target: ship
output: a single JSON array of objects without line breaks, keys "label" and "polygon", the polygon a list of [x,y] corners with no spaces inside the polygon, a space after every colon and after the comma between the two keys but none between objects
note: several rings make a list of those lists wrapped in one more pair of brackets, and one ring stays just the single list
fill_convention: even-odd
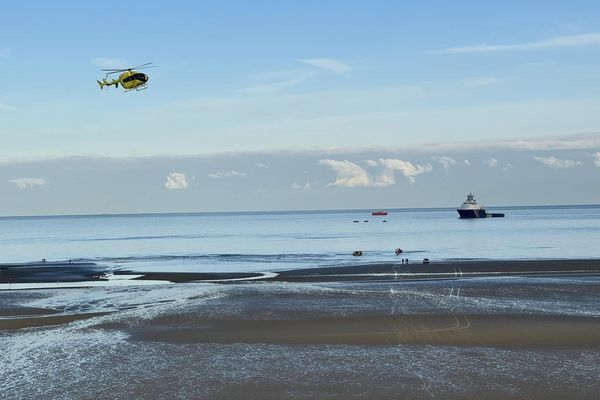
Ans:
[{"label": "ship", "polygon": [[485,209],[479,205],[475,199],[473,194],[469,193],[466,200],[463,202],[461,207],[457,209],[457,213],[458,212],[461,219],[481,218],[496,217],[504,217],[504,213],[487,213]]},{"label": "ship", "polygon": [[386,211],[373,211],[372,214],[372,216],[385,216],[389,213]]}]

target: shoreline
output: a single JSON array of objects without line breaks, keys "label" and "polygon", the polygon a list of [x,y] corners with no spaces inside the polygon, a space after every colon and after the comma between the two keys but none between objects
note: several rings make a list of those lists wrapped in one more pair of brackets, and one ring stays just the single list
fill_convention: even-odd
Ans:
[{"label": "shoreline", "polygon": [[61,283],[71,287],[81,287],[98,285],[107,286],[126,283],[130,285],[142,280],[147,284],[154,282],[187,283],[189,282],[224,283],[267,282],[347,282],[392,280],[397,281],[461,279],[475,278],[535,276],[539,277],[586,276],[600,275],[600,259],[557,259],[497,260],[461,259],[455,260],[433,261],[429,264],[415,263],[404,264],[390,263],[357,264],[284,270],[269,272],[150,272],[127,270],[116,270],[90,262],[44,262],[0,264],[0,290],[10,290],[11,285],[15,289],[22,285],[28,289],[35,289],[35,285],[54,284],[59,288]]}]

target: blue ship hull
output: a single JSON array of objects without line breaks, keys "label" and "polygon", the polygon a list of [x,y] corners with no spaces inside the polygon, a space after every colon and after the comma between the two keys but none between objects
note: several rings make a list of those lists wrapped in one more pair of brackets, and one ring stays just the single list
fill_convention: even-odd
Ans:
[{"label": "blue ship hull", "polygon": [[485,209],[456,209],[459,214],[461,219],[474,218],[485,218],[489,217]]},{"label": "blue ship hull", "polygon": [[485,209],[457,209],[457,213],[458,212],[461,219],[481,218],[500,217],[506,216],[502,213],[487,213]]}]

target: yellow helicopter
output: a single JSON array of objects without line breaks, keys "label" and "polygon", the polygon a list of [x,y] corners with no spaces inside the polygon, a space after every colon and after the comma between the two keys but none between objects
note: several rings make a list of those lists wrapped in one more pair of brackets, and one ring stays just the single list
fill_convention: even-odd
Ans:
[{"label": "yellow helicopter", "polygon": [[[101,89],[114,85],[116,89],[120,83],[125,90],[125,92],[136,90],[137,91],[147,89],[148,75],[137,71],[142,69],[153,68],[152,62],[150,62],[136,67],[123,69],[102,69],[102,71],[107,71],[105,78],[101,81],[97,81]],[[117,73],[121,73],[117,78],[110,81],[107,80],[109,76]]]}]

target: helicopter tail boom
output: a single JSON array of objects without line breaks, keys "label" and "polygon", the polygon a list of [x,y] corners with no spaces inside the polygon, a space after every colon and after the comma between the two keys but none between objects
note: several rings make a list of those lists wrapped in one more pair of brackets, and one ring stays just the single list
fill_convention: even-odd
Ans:
[{"label": "helicopter tail boom", "polygon": [[117,87],[118,89],[119,80],[113,80],[112,82],[108,82],[105,78],[101,81],[97,80],[97,82],[99,85],[101,90],[104,89],[105,86],[110,86],[114,85],[116,89]]}]

